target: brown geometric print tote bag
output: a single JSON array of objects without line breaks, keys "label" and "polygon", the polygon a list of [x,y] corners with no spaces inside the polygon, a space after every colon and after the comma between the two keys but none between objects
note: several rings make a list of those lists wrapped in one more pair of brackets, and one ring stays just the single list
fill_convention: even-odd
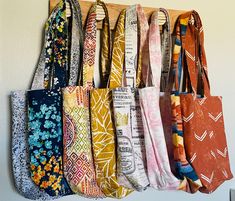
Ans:
[{"label": "brown geometric print tote bag", "polygon": [[[202,24],[199,16],[196,11],[192,11],[180,16],[181,42],[182,46],[181,51],[184,73],[188,75],[187,82],[192,92],[190,93],[180,93],[180,99],[183,121],[184,136],[186,153],[188,159],[195,170],[203,185],[200,189],[201,192],[208,193],[212,192],[226,180],[230,180],[233,176],[230,169],[228,151],[224,126],[222,104],[222,100],[221,96],[211,96],[210,92],[206,59],[204,48],[204,38]],[[190,19],[194,18],[194,23]]]}]

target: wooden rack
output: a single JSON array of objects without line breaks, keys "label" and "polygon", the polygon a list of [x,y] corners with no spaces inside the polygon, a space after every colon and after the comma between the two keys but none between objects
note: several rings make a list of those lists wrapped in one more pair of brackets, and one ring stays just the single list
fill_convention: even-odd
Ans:
[{"label": "wooden rack", "polygon": [[[109,13],[110,23],[111,29],[114,29],[116,22],[121,11],[122,10],[128,7],[130,5],[123,5],[110,3],[106,3],[107,8]],[[175,23],[175,22],[180,14],[184,13],[187,11],[179,10],[167,9],[169,13],[171,24],[171,31],[173,31]],[[87,1],[79,1],[80,5],[81,5],[82,15],[83,25],[85,21],[89,10],[93,2]],[[157,8],[144,7],[143,10],[144,8],[145,13],[148,18],[151,16],[152,12],[156,10]],[[50,0],[50,12],[53,10],[60,0]],[[102,24],[98,24],[98,28],[100,28]]]}]

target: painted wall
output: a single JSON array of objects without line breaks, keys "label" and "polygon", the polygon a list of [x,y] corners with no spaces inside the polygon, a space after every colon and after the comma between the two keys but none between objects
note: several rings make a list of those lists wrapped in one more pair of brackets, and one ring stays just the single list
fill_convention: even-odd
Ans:
[{"label": "painted wall", "polygon": [[[21,201],[26,200],[16,192],[13,183],[11,171],[10,154],[10,136],[9,95],[11,90],[26,89],[29,85],[40,52],[42,37],[43,26],[48,15],[48,0],[0,0],[0,201]],[[223,95],[225,123],[231,163],[233,172],[235,172],[235,109],[234,103],[235,95],[234,85],[235,75],[235,53],[234,49],[235,45],[235,2],[232,0],[225,0],[221,1],[217,0],[212,1],[198,0],[190,1],[182,0],[172,1],[160,0],[156,1],[152,0],[129,0],[128,4],[140,3],[144,6],[159,7],[187,10],[194,9],[198,11],[201,16],[204,25],[205,35],[205,45],[207,56],[212,93],[216,95]],[[181,192],[159,192],[151,189],[141,193],[134,193],[123,200],[132,200],[139,201],[146,200],[150,201],[157,200],[163,200],[168,201],[173,200],[177,201],[181,200],[194,201],[229,201],[229,189],[235,187],[235,180],[231,180],[223,185],[211,195],[206,195],[199,193],[192,195]],[[65,201],[86,200],[76,195],[60,199]],[[124,0],[115,1],[109,0],[109,2],[126,4],[128,2]]]}]

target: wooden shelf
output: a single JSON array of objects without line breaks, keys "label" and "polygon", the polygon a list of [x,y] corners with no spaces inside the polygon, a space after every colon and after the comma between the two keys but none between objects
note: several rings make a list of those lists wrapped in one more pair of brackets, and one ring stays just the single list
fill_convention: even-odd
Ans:
[{"label": "wooden shelf", "polygon": [[[125,5],[109,3],[106,3],[107,8],[109,13],[110,23],[111,29],[114,29],[116,22],[120,13],[123,9],[128,7],[130,5]],[[179,15],[187,11],[180,10],[166,9],[168,10],[171,22],[171,31],[173,31],[174,26],[177,19]],[[87,1],[79,1],[81,7],[82,13],[82,15],[83,25],[85,21],[89,10],[93,2]],[[157,8],[144,7],[143,10],[144,8],[145,13],[148,18],[151,16],[152,12],[156,10]],[[51,13],[60,0],[50,0],[50,11]],[[98,23],[98,28],[102,27],[101,26],[101,23]]]}]

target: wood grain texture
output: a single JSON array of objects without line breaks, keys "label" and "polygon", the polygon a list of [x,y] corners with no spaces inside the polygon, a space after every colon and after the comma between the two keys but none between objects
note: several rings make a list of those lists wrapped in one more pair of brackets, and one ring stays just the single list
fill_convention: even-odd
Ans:
[{"label": "wood grain texture", "polygon": [[[110,3],[106,3],[106,5],[108,9],[109,14],[110,22],[111,29],[114,29],[116,24],[116,22],[121,11],[122,10],[128,7],[130,5],[125,5]],[[183,10],[179,10],[167,9],[169,13],[171,22],[171,30],[173,33],[175,22],[180,14],[187,12]],[[87,1],[79,1],[82,11],[82,15],[83,25],[84,25],[88,12],[93,2]],[[152,13],[152,12],[157,10],[159,8],[155,8],[145,7],[144,8],[145,13],[148,18],[148,20]],[[60,0],[50,0],[50,13],[51,13]],[[98,28],[99,30],[102,26],[102,24],[100,21],[98,24]]]}]

